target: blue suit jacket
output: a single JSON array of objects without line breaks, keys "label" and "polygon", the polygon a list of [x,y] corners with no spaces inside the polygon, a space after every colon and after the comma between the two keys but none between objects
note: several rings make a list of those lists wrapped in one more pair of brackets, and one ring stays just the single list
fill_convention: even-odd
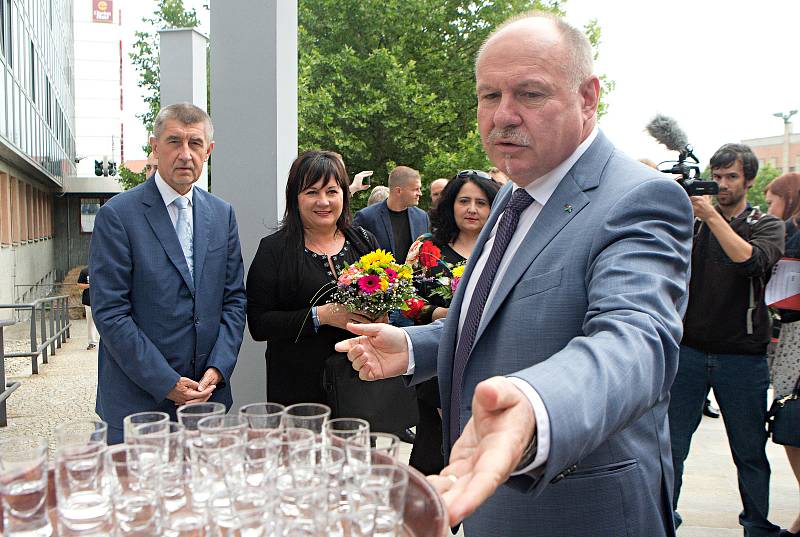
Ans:
[{"label": "blue suit jacket", "polygon": [[[673,481],[667,418],[669,391],[676,372],[687,295],[693,216],[689,198],[676,182],[626,157],[601,133],[559,184],[522,243],[483,316],[465,373],[460,421],[462,430],[470,417],[473,392],[478,382],[496,375],[516,376],[528,382],[540,394],[549,415],[551,443],[547,462],[529,475],[513,478],[465,522],[468,535],[487,537],[589,537],[657,537],[674,534],[671,503]],[[452,367],[463,294],[484,245],[511,195],[511,184],[501,189],[443,323],[409,329],[417,367],[411,382],[420,382],[437,374],[442,395],[446,447],[454,440],[448,430]]]},{"label": "blue suit jacket", "polygon": [[[397,252],[387,203],[384,201],[361,209],[355,214],[353,225],[362,227],[373,233],[382,249],[392,252],[397,261],[404,262],[408,252]],[[427,213],[415,206],[410,206],[408,212],[411,238],[412,242],[420,236],[429,231],[429,221]]]},{"label": "blue suit jacket", "polygon": [[194,253],[194,281],[191,276],[174,228],[153,178],[146,183],[112,198],[98,211],[90,247],[91,293],[94,320],[101,336],[98,361],[97,414],[109,424],[109,438],[118,434],[125,415],[148,410],[162,410],[175,417],[175,404],[165,397],[181,376],[199,380],[207,368],[215,366],[223,375],[224,383],[215,390],[211,400],[232,404],[229,381],[235,365],[242,339],[245,322],[246,299],[243,282],[243,266],[234,211],[228,203],[199,188],[193,191]]}]

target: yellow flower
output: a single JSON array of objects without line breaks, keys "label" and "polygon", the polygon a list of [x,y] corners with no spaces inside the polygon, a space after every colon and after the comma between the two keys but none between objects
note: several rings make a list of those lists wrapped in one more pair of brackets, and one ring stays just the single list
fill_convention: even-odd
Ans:
[{"label": "yellow flower", "polygon": [[455,277],[462,277],[465,267],[465,265],[461,265],[454,267],[452,270],[452,275]]},{"label": "yellow flower", "polygon": [[381,249],[378,249],[361,257],[360,261],[362,264],[365,271],[375,267],[385,266],[395,261],[392,254]]},{"label": "yellow flower", "polygon": [[411,280],[413,275],[412,271],[411,270],[407,265],[403,265],[401,269],[398,272],[398,278],[403,279]]},{"label": "yellow flower", "polygon": [[389,283],[387,279],[385,278],[380,278],[380,286],[382,291],[386,291],[388,289]]}]

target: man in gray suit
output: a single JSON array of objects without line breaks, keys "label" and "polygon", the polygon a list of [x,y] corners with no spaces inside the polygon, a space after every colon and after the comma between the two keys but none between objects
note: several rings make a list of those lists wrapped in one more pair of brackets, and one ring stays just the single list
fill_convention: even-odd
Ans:
[{"label": "man in gray suit", "polygon": [[383,325],[348,325],[359,336],[339,344],[363,380],[405,374],[416,384],[438,374],[442,397],[444,434],[450,462],[440,475],[429,478],[444,496],[453,525],[464,518],[467,536],[652,537],[675,536],[671,513],[672,473],[667,421],[668,392],[676,371],[688,279],[692,224],[690,200],[677,183],[619,153],[595,125],[600,83],[592,73],[592,49],[582,33],[549,14],[533,13],[507,22],[490,36],[478,54],[476,69],[479,128],[488,156],[513,181],[500,191],[443,323],[404,329]]}]

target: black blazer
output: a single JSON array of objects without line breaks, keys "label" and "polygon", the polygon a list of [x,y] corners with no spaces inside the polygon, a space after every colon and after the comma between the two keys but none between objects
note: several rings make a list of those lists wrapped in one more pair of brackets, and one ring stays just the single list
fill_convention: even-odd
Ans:
[{"label": "black blazer", "polygon": [[[266,359],[267,363],[267,397],[269,401],[288,405],[303,402],[326,403],[322,380],[325,359],[334,353],[334,343],[352,336],[349,332],[330,326],[322,326],[316,332],[310,312],[312,306],[325,304],[334,287],[321,259],[312,259],[304,250],[304,244],[290,240],[286,232],[279,231],[262,239],[247,276],[247,316],[250,333],[256,341],[267,341]],[[349,250],[341,256],[349,263],[356,261],[359,257],[379,247],[373,235],[362,228],[352,227],[345,232]],[[330,289],[311,302],[323,287]]]}]

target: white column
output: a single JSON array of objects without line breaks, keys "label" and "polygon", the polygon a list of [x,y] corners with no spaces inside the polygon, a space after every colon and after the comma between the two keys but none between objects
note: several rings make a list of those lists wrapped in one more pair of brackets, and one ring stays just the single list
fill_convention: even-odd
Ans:
[{"label": "white column", "polygon": [[[207,50],[208,38],[194,29],[169,29],[159,31],[160,45],[160,101],[162,108],[168,105],[180,102],[190,102],[207,112]],[[196,185],[208,190],[207,170],[205,166]]]},{"label": "white column", "polygon": [[[249,268],[261,238],[274,232],[276,224],[283,215],[286,178],[297,151],[297,1],[271,0],[238,0],[234,7],[228,2],[211,2],[211,39],[212,93],[211,106],[217,144],[213,154],[213,192],[233,204],[236,211],[245,269]],[[253,341],[246,332],[232,384],[235,407],[252,402],[264,401],[266,397],[265,343]]]}]

